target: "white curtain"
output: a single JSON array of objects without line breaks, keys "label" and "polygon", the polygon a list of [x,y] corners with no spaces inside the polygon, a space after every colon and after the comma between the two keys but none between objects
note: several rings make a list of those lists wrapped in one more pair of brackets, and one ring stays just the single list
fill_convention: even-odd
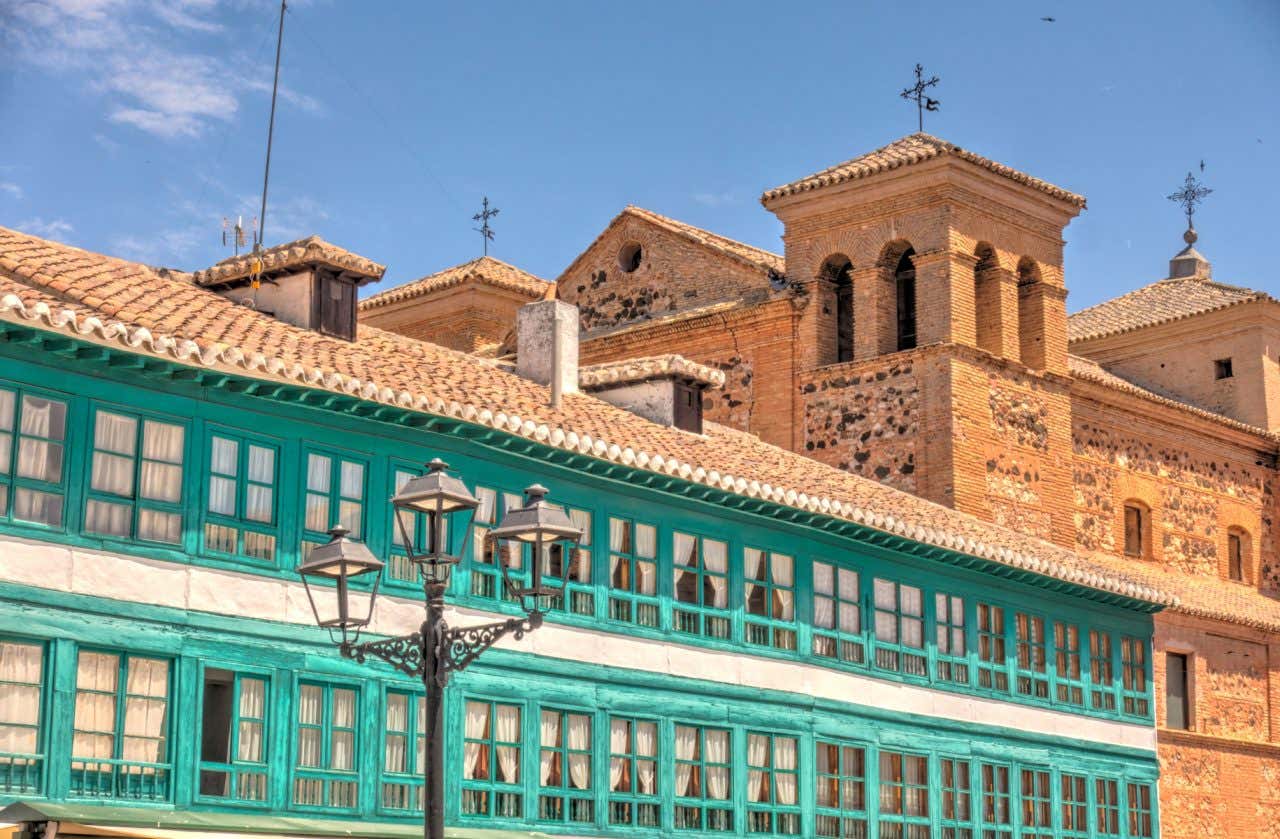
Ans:
[{"label": "white curtain", "polygon": [[[485,703],[467,702],[465,720],[465,737],[469,740],[481,740],[486,739],[489,716],[489,706]],[[464,752],[464,779],[484,779],[488,778],[487,761],[481,762],[483,744],[479,742],[466,742]]]},{"label": "white curtain", "polygon": [[[554,750],[561,745],[560,724],[560,716],[558,712],[543,711],[541,715],[540,732],[540,742],[543,747],[540,757],[540,781],[543,786],[552,785],[554,772],[559,754]],[[558,785],[561,779],[556,778],[553,783]]]},{"label": "white curtain", "polygon": [[136,422],[133,418],[100,411],[96,416],[93,462],[91,472],[91,487],[96,490],[127,496],[133,494],[133,459],[136,443]]},{"label": "white curtain", "polygon": [[14,427],[15,395],[12,391],[0,389],[0,431],[12,431]]},{"label": "white curtain", "polygon": [[765,582],[768,578],[768,564],[765,552],[755,548],[746,548],[743,555],[744,559],[744,574],[749,579]]},{"label": "white curtain", "polygon": [[[630,792],[631,786],[628,770],[628,758],[622,757],[612,757],[610,764],[609,789],[615,791]],[[610,750],[612,755],[623,755],[628,754],[630,722],[623,720],[613,719],[610,724]]]},{"label": "white curtain", "polygon": [[46,399],[29,395],[24,395],[22,405],[21,433],[27,435],[56,440],[64,439],[66,404],[60,401]]},{"label": "white curtain", "polygon": [[583,790],[590,788],[590,718],[584,715],[572,714],[568,716],[568,749],[576,752],[569,755],[568,764],[570,786],[576,789]]},{"label": "white curtain", "polygon": [[636,585],[636,592],[645,595],[657,595],[657,567],[656,563],[637,560],[636,565],[637,578]]},{"label": "white curtain", "polygon": [[401,733],[408,729],[408,697],[401,694],[388,694],[386,710],[386,730],[384,757],[384,767],[386,771],[402,773],[408,771],[407,762],[407,749],[406,736]]},{"label": "white curtain", "polygon": [[183,450],[185,430],[182,426],[145,420],[143,432],[143,461],[141,465],[139,495],[144,498],[170,503],[178,503],[181,499]]},{"label": "white curtain", "polygon": [[727,546],[724,542],[708,539],[704,539],[703,544],[703,563],[706,571],[724,575],[720,577],[707,577],[711,590],[710,602],[705,604],[716,608],[723,609],[728,607],[728,580],[727,576],[728,562]]},{"label": "white curtain", "polygon": [[[520,734],[520,709],[516,706],[498,705],[495,740],[508,743],[519,743],[521,739]],[[500,777],[496,779],[511,784],[519,783],[519,746],[498,746],[496,750]]]},{"label": "white curtain", "polygon": [[894,643],[898,642],[898,623],[896,614],[897,604],[895,583],[877,578],[874,582],[874,600],[876,608],[875,621],[875,635],[878,640]]},{"label": "white curtain", "polygon": [[813,567],[814,610],[813,619],[814,626],[821,629],[835,629],[835,613],[834,602],[831,598],[834,585],[834,575],[833,568],[826,563],[814,562]]},{"label": "white curtain", "polygon": [[[23,477],[50,482],[58,482],[61,477],[63,448],[60,443],[34,438],[51,436],[56,440],[62,440],[62,430],[60,420],[57,428],[50,429],[49,415],[54,405],[61,407],[61,403],[54,403],[43,400],[33,400],[28,397],[23,401],[22,431],[25,436],[20,441],[17,474]],[[0,435],[5,438],[0,444],[4,445],[5,452],[4,457],[8,459],[9,435]],[[32,407],[31,402],[44,402],[43,407]],[[0,472],[8,471],[7,461]]]},{"label": "white curtain", "polygon": [[591,545],[592,516],[589,511],[570,509],[568,514],[574,526],[580,529],[582,534],[578,541],[578,545],[586,547]]},{"label": "white curtain", "polygon": [[[314,685],[303,685],[300,690],[299,705],[299,723],[305,726],[321,726],[323,719],[323,689]],[[321,763],[322,741],[320,728],[304,727],[299,729],[298,765],[305,767],[319,767]]]},{"label": "white curtain", "polygon": [[794,583],[794,562],[791,556],[774,553],[771,557],[771,563],[772,580],[776,587],[774,591],[773,616],[775,619],[789,621],[794,619],[794,594],[792,590]]},{"label": "white curtain", "polygon": [[331,460],[326,456],[312,453],[308,456],[307,479],[307,489],[314,492],[328,493],[330,489],[331,469]]},{"label": "white curtain", "polygon": [[146,762],[161,762],[165,760],[166,719],[168,687],[168,662],[163,660],[135,658],[129,660],[127,673],[123,748],[122,757],[127,760]]},{"label": "white curtain", "polygon": [[21,753],[34,753],[37,746],[37,729],[40,713],[40,685],[42,669],[42,647],[37,645],[0,642],[0,752]]},{"label": "white curtain", "polygon": [[340,495],[345,498],[358,499],[363,498],[364,480],[364,468],[362,464],[348,461],[342,461],[340,473]]},{"label": "white curtain", "polygon": [[236,513],[236,490],[237,484],[235,480],[238,470],[238,452],[239,446],[236,441],[218,437],[213,437],[211,449],[211,470],[208,508],[210,512],[233,517]]},{"label": "white curtain", "polygon": [[340,482],[339,521],[342,526],[347,528],[353,538],[362,538],[362,514],[364,491],[364,468],[362,464],[342,460],[340,471]]},{"label": "white curtain", "polygon": [[273,517],[274,503],[275,465],[275,450],[255,445],[249,445],[247,470],[249,482],[246,493],[245,517],[251,521],[271,522]]},{"label": "white curtain", "polygon": [[638,524],[635,528],[635,552],[637,556],[653,559],[656,555],[656,529],[652,526],[644,524]]},{"label": "white curtain", "polygon": [[264,714],[265,692],[265,680],[245,678],[240,680],[240,691],[237,760],[253,762],[263,762],[262,721]]},{"label": "white curtain", "polygon": [[77,692],[75,710],[73,756],[88,758],[110,758],[114,756],[115,716],[119,661],[117,656],[109,654],[81,652],[77,665]]},{"label": "white curtain", "polygon": [[837,780],[834,776],[838,775],[838,747],[834,745],[818,742],[816,751],[817,765],[817,791],[816,804],[821,807],[836,807],[839,803],[837,795]]},{"label": "white curtain", "polygon": [[478,523],[491,524],[495,523],[494,518],[496,495],[495,491],[484,487],[477,487],[476,492],[476,498],[480,503],[475,514],[475,521]]},{"label": "white curtain", "polygon": [[[729,796],[730,767],[726,766],[708,767],[706,771],[707,797],[714,799],[727,800]],[[706,762],[711,763],[718,763],[727,764],[729,760],[729,731],[706,731]]]},{"label": "white curtain", "polygon": [[692,797],[698,794],[697,786],[694,780],[694,765],[679,761],[693,761],[697,759],[697,729],[684,726],[675,726],[675,743],[676,773],[675,796]]},{"label": "white curtain", "polygon": [[138,516],[138,538],[161,542],[177,543],[182,539],[181,514],[164,512],[141,507]]},{"label": "white curtain", "polygon": [[697,552],[697,539],[690,535],[677,532],[673,534],[673,565],[697,568],[699,566]]},{"label": "white curtain", "polygon": [[909,586],[901,586],[901,590],[902,631],[902,641],[905,645],[915,648],[923,648],[924,644],[923,633],[923,607],[921,589]]},{"label": "white curtain", "polygon": [[798,764],[797,755],[797,741],[792,738],[776,738],[774,744],[775,749],[774,762],[776,772],[775,777],[775,783],[777,794],[777,803],[784,805],[794,805],[798,803],[797,790],[797,776],[795,772]]},{"label": "white curtain", "polygon": [[333,729],[332,734],[330,768],[340,770],[352,770],[354,766],[354,734],[356,693],[351,689],[334,689],[333,694]]},{"label": "white curtain", "polygon": [[[751,802],[764,802],[769,800],[769,792],[768,773],[761,768],[751,768],[748,773],[747,800]],[[753,734],[748,736],[748,766],[753,767],[769,767],[768,748],[769,744],[768,737]]]},{"label": "white curtain", "polygon": [[642,794],[657,795],[656,775],[657,741],[658,734],[657,724],[653,722],[638,722],[635,727],[635,743],[636,755],[651,758],[647,760],[636,760],[637,779],[637,791]]},{"label": "white curtain", "polygon": [[630,537],[630,529],[627,521],[614,518],[610,518],[609,522],[610,534],[610,550],[615,552],[626,553],[631,553]]}]

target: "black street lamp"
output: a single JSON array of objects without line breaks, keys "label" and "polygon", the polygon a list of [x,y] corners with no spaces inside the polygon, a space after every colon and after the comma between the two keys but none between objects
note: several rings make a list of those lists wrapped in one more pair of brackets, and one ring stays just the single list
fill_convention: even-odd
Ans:
[{"label": "black street lamp", "polygon": [[[331,541],[315,548],[299,569],[319,625],[328,629],[343,655],[363,663],[369,655],[384,660],[409,675],[421,678],[426,688],[427,747],[425,773],[425,829],[427,839],[444,839],[444,761],[443,692],[452,671],[463,669],[502,637],[512,633],[517,640],[542,625],[545,611],[564,591],[563,561],[555,575],[551,556],[567,556],[582,535],[563,510],[546,502],[547,489],[536,484],[525,490],[525,506],[508,511],[485,538],[493,542],[507,592],[519,602],[527,617],[451,629],[444,620],[444,595],[453,569],[461,557],[448,551],[449,533],[463,527],[463,547],[479,502],[460,479],[450,474],[444,461],[433,459],[426,474],[409,480],[391,500],[405,550],[423,580],[427,615],[419,630],[409,635],[360,643],[359,634],[370,622],[383,564],[363,544],[347,539],[345,528],[331,529]],[[517,551],[529,544],[532,568],[528,585],[513,577],[509,552],[499,549],[502,542],[513,543]],[[416,549],[414,540],[421,515],[426,526],[426,551]],[[372,579],[371,587],[351,586],[352,580]]]}]

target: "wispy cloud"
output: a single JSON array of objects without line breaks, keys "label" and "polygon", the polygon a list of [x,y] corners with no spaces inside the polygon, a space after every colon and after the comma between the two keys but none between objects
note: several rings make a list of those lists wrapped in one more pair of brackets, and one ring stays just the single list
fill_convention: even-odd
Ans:
[{"label": "wispy cloud", "polygon": [[12,182],[0,182],[0,193],[5,193],[15,200],[19,200],[23,198],[25,193],[21,186]]},{"label": "wispy cloud", "polygon": [[716,207],[734,204],[738,203],[738,197],[731,191],[717,192],[705,191],[696,193],[691,196],[696,203],[711,207]]},{"label": "wispy cloud", "polygon": [[[244,96],[270,94],[262,55],[252,56],[228,44],[229,30],[220,19],[229,11],[242,15],[245,0],[44,0],[14,4],[10,12],[0,15],[0,48],[49,72],[83,77],[89,90],[102,94],[107,119],[169,141],[200,136],[213,123],[234,120]],[[282,86],[280,99],[295,108],[312,113],[323,110],[315,98]],[[255,11],[270,7],[254,4]],[[170,45],[181,42],[181,50]]]},{"label": "wispy cloud", "polygon": [[18,230],[44,238],[59,240],[63,240],[74,231],[73,225],[62,218],[52,219],[47,221],[41,217],[34,217],[21,222],[17,226]]}]

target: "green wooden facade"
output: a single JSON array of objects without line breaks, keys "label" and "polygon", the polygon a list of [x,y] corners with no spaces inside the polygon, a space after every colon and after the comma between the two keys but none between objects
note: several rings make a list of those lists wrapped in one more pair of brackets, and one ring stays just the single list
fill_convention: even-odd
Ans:
[{"label": "green wooden facade", "polygon": [[[551,623],[581,631],[584,649],[595,634],[706,651],[706,675],[677,675],[614,662],[493,649],[451,684],[447,697],[447,820],[454,825],[590,836],[735,834],[873,836],[1158,836],[1155,751],[868,704],[857,696],[819,697],[716,678],[726,655],[825,670],[1092,723],[1151,728],[1151,606],[822,516],[559,450],[514,435],[335,394],[187,367],[0,323],[0,392],[60,401],[68,406],[57,480],[1,472],[0,538],[115,554],[151,562],[292,582],[304,545],[323,538],[314,510],[353,517],[374,554],[395,558],[388,498],[400,474],[441,455],[473,486],[492,491],[497,505],[537,480],[589,526],[590,550]],[[385,667],[341,660],[325,633],[306,625],[219,612],[216,598],[178,609],[55,585],[21,585],[0,577],[0,642],[41,646],[39,748],[32,754],[0,756],[0,800],[95,803],[157,811],[411,823],[419,818],[416,715],[388,711],[412,706],[421,689]],[[110,655],[120,669],[118,706],[158,699],[131,684],[130,660],[166,662],[162,761],[99,758],[89,768],[73,758],[83,656]],[[93,488],[95,452],[116,456],[94,432],[102,412],[183,428],[179,497],[131,500],[128,535],[87,533],[87,505],[120,499]],[[255,759],[211,761],[201,750],[209,673],[222,674],[240,712],[245,691],[262,690],[262,705],[234,720],[262,738]],[[459,607],[513,615],[493,571],[468,543],[450,597]],[[585,741],[557,743],[555,765],[577,769],[543,783],[543,714],[590,732]],[[19,488],[62,496],[60,520],[51,526],[24,521],[14,499]],[[618,767],[653,757],[657,794],[615,790]],[[610,738],[623,725],[653,724],[655,756]],[[815,628],[816,597],[857,614],[853,627]],[[143,508],[181,520],[171,544],[140,525]],[[394,598],[422,598],[392,560],[382,591]],[[134,473],[178,465],[148,451],[140,437]],[[252,517],[243,499],[270,488],[270,517]],[[396,772],[386,769],[388,735],[410,745]],[[202,772],[236,778],[221,794],[202,793]],[[693,546],[698,557],[725,556],[678,573],[672,564]],[[298,766],[302,739],[322,743],[317,766]],[[467,719],[488,702],[488,730],[469,739]],[[463,778],[475,754],[489,755],[489,779]],[[674,795],[683,772],[703,779],[698,796]],[[761,613],[752,603],[793,602],[794,614]],[[234,487],[234,503],[213,505],[211,486]],[[786,561],[794,571],[788,577],[752,571]],[[823,582],[842,571],[858,575],[853,588]],[[334,769],[333,751],[353,751],[351,769]],[[677,738],[701,745],[695,761],[680,753]],[[17,448],[23,433],[19,423],[0,442]],[[130,736],[120,709],[116,737]],[[824,802],[820,790],[846,791]]]}]

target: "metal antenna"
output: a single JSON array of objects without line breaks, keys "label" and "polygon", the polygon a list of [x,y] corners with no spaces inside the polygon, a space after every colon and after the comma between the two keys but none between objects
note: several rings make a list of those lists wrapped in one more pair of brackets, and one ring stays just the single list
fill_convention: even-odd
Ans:
[{"label": "metal antenna", "polygon": [[487,256],[487,249],[488,243],[494,239],[494,232],[489,224],[489,219],[499,214],[500,210],[497,208],[490,209],[488,198],[485,196],[482,203],[483,208],[481,212],[474,215],[472,220],[482,222],[481,228],[473,228],[476,232],[480,232],[484,243],[484,255]]},{"label": "metal antenna", "polygon": [[[268,132],[260,215],[254,250],[255,255],[261,254],[264,236],[270,167],[280,70],[282,48],[284,19],[287,8],[287,0],[281,0],[278,34]],[[256,294],[260,281],[262,262],[260,256],[254,263],[252,284]]]},{"label": "metal antenna", "polygon": [[925,81],[923,77],[923,66],[917,62],[915,69],[916,82],[913,86],[903,89],[900,94],[901,98],[916,102],[918,111],[918,131],[923,132],[923,112],[928,111],[934,112],[939,110],[940,102],[925,95],[925,91],[929,88],[939,84],[940,78],[935,75]]}]

